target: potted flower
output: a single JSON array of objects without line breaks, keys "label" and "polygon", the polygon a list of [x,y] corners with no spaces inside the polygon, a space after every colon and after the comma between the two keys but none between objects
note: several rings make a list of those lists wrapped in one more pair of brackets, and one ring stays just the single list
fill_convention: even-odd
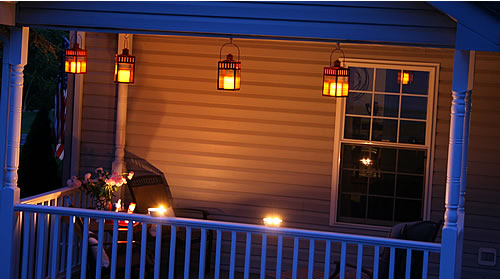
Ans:
[{"label": "potted flower", "polygon": [[111,205],[111,201],[115,191],[129,180],[133,179],[134,172],[124,173],[120,174],[116,172],[111,173],[103,171],[103,168],[97,168],[95,171],[97,177],[93,179],[91,173],[86,173],[82,182],[78,177],[74,176],[67,181],[67,185],[77,187],[89,194],[94,200],[96,205],[96,209],[103,210]]}]

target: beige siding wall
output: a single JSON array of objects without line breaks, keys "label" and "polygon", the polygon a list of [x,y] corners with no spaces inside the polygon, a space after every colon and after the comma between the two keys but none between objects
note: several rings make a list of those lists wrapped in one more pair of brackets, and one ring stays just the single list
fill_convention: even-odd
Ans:
[{"label": "beige siding wall", "polygon": [[117,42],[116,41],[117,35],[101,33],[87,33],[86,38],[86,43],[88,51],[88,63],[87,67],[89,70],[84,79],[83,108],[81,137],[80,172],[82,173],[100,167],[109,168],[110,170],[114,155],[114,141],[116,98],[116,90],[113,82],[114,62],[114,56],[116,53]]},{"label": "beige siding wall", "polygon": [[[135,35],[133,51],[137,58],[137,73],[135,85],[129,87],[129,96],[126,149],[151,163],[164,172],[170,186],[176,207],[208,207],[213,219],[239,222],[260,223],[263,216],[269,213],[281,214],[289,227],[380,235],[385,233],[329,227],[332,154],[335,119],[335,99],[321,97],[322,68],[326,65],[334,44],[324,43],[254,40],[236,39],[242,51],[242,89],[238,92],[221,92],[216,90],[216,70],[220,46],[229,40],[213,38]],[[471,138],[464,265],[464,278],[472,278],[477,269],[477,248],[482,247],[500,247],[497,237],[500,227],[495,210],[497,178],[494,174],[500,149],[495,147],[497,104],[500,100],[495,94],[499,85],[499,71],[494,69],[500,59],[500,55],[479,53],[478,57]],[[113,57],[116,51],[116,35],[102,34],[88,34],[89,70],[85,80],[84,109],[82,139],[82,170],[102,166],[110,168],[113,155],[112,149],[115,113],[115,89],[112,83]],[[453,50],[345,44],[341,47],[349,58],[440,63],[432,192],[431,220],[441,220],[443,216],[453,60]],[[481,267],[483,274],[498,274],[498,266],[490,269]],[[235,55],[234,49],[226,49]]]}]

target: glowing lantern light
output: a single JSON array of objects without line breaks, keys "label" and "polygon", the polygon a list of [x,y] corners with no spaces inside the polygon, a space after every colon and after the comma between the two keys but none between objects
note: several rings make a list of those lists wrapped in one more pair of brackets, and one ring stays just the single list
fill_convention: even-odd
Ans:
[{"label": "glowing lantern light", "polygon": [[331,63],[333,53],[338,50],[341,51],[344,59],[344,66],[345,66],[345,56],[343,52],[340,48],[339,44],[337,44],[337,48],[333,50],[330,56],[330,67],[325,67],[323,75],[323,87],[322,94],[323,96],[338,97],[347,97],[349,89],[349,68],[341,66],[341,63],[338,59],[333,62],[333,67]]},{"label": "glowing lantern light", "polygon": [[364,158],[360,160],[363,164],[363,165],[368,166],[372,165],[373,162],[372,161],[370,158]]},{"label": "glowing lantern light", "polygon": [[263,219],[265,226],[278,227],[279,227],[282,222],[282,219],[278,217],[265,217],[267,218],[263,218]]},{"label": "glowing lantern light", "polygon": [[[220,50],[220,60],[218,63],[218,83],[217,90],[231,90],[233,91],[240,90],[241,76],[241,62],[239,61],[240,53],[239,47],[235,44],[232,43],[232,39],[230,39],[230,42],[223,45]],[[222,60],[222,50],[225,46],[230,44],[235,46],[238,50],[238,60],[233,60],[233,55],[229,54],[227,55],[226,60]]]},{"label": "glowing lantern light", "polygon": [[402,85],[406,85],[409,84],[413,82],[413,74],[412,72],[404,71],[400,72],[398,72],[398,82],[404,84]]},{"label": "glowing lantern light", "polygon": [[133,84],[134,82],[135,60],[135,56],[129,55],[129,51],[127,48],[123,48],[122,54],[116,54],[115,59],[115,72],[114,83],[124,83]]},{"label": "glowing lantern light", "polygon": [[82,74],[87,74],[87,50],[81,49],[76,41],[72,48],[65,50],[65,73]]},{"label": "glowing lantern light", "polygon": [[133,84],[135,75],[134,76],[135,70],[135,56],[130,55],[127,47],[128,43],[128,35],[124,35],[124,47],[121,54],[116,54],[115,59],[115,64],[114,83],[122,83]]}]

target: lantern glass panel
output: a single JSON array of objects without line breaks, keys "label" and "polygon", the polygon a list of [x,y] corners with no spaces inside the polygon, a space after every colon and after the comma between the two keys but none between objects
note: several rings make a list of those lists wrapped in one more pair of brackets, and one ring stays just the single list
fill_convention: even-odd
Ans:
[{"label": "lantern glass panel", "polygon": [[323,91],[323,95],[328,96],[343,97],[347,97],[348,95],[349,86],[348,77],[346,76],[333,76],[325,75],[324,78]]},{"label": "lantern glass panel", "polygon": [[219,89],[228,90],[239,90],[240,88],[240,70],[238,69],[219,69]]},{"label": "lantern glass panel", "polygon": [[125,83],[133,83],[134,81],[134,65],[131,63],[115,63],[117,64],[115,68],[115,80],[116,82]]}]

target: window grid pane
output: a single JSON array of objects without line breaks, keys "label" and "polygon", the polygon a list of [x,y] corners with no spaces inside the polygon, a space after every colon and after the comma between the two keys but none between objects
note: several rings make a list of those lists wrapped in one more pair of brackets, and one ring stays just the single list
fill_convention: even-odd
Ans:
[{"label": "window grid pane", "polygon": [[[394,223],[420,220],[423,216],[423,198],[425,176],[426,150],[413,150],[401,148],[391,148],[379,146],[370,146],[358,144],[349,144],[343,143],[341,147],[341,158],[339,192],[339,206],[338,217],[339,221],[347,221],[357,223],[390,225]],[[394,167],[386,165],[390,162],[394,160]]]},{"label": "window grid pane", "polygon": [[[394,70],[396,69],[375,68],[355,68],[360,72],[367,72],[372,73],[373,79],[369,86],[362,89],[367,89],[372,88],[371,92],[358,90],[350,92],[346,102],[345,118],[353,116],[367,118],[371,118],[369,125],[368,135],[364,131],[362,136],[355,132],[367,123],[366,120],[348,121],[344,121],[344,128],[343,139],[350,139],[367,140],[375,142],[382,142],[386,141],[390,142],[420,145],[426,145],[426,131],[424,123],[424,133],[422,134],[421,128],[418,129],[418,135],[412,135],[411,129],[404,129],[401,136],[401,120],[405,121],[409,124],[407,120],[412,121],[421,121],[427,124],[427,109],[428,99],[427,94],[422,95],[409,90],[411,94],[402,93],[404,87],[402,82],[398,82],[400,92],[396,92],[394,82],[397,81],[397,72],[403,73],[402,69]],[[385,111],[385,99],[387,95],[388,100],[397,96],[398,101],[397,116],[383,116],[377,115],[379,110]],[[380,132],[374,133],[374,125],[383,126],[388,125],[394,128],[392,123],[375,119],[392,119],[397,120],[395,137],[385,134],[381,136]],[[421,108],[424,104],[423,111],[402,111],[403,107],[403,99],[408,100],[416,100],[420,105]],[[384,98],[384,105],[374,104],[376,99]],[[423,77],[427,73],[427,79],[418,79],[428,81],[428,72],[422,72],[420,70],[419,75]],[[416,108],[406,101],[406,108],[411,109]],[[367,95],[371,95],[371,101],[369,104]],[[376,74],[383,75],[386,79],[382,79]],[[353,75],[352,79],[359,78],[359,75]],[[384,88],[390,92],[379,91]],[[420,100],[425,98],[425,104]],[[362,78],[369,78],[369,74]],[[428,84],[421,88],[427,88]],[[410,118],[406,117],[401,116],[410,116]],[[357,125],[357,127],[350,125]]]}]

